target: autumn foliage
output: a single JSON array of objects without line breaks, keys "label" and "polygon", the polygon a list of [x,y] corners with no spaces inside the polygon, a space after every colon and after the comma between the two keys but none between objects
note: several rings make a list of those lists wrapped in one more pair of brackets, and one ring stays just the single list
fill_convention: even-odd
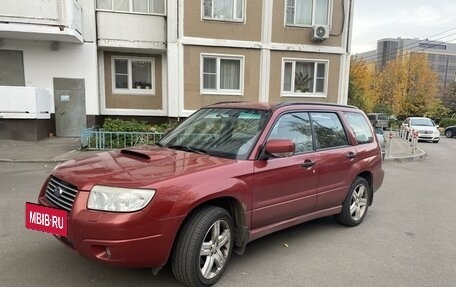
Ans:
[{"label": "autumn foliage", "polygon": [[371,112],[380,106],[387,106],[395,115],[412,116],[422,116],[426,115],[430,116],[440,110],[442,105],[438,97],[439,91],[439,85],[437,76],[428,65],[426,55],[422,53],[412,53],[399,57],[395,60],[388,63],[382,71],[376,70],[373,63],[368,63],[364,60],[353,57],[351,61],[348,103],[357,106],[367,112]]}]

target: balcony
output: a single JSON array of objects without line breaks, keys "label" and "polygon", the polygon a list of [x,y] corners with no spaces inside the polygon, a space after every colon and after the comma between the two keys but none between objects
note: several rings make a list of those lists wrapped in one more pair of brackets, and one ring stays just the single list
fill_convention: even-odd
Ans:
[{"label": "balcony", "polygon": [[0,7],[0,38],[48,41],[54,41],[72,43],[83,43],[82,28],[82,11],[76,0],[16,0],[14,1],[4,1]]},{"label": "balcony", "polygon": [[97,19],[98,46],[102,48],[120,50],[118,49],[131,50],[166,50],[166,19],[165,15],[153,15],[129,13],[122,13],[111,11],[97,11],[96,15]]}]

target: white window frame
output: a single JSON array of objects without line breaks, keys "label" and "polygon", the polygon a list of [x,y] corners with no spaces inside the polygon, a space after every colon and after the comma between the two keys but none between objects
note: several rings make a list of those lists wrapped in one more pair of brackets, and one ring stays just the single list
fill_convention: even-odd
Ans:
[{"label": "white window frame", "polygon": [[[333,1],[334,0],[329,0],[327,16],[328,18],[328,23],[324,24],[315,24],[315,6],[316,8],[315,1],[317,0],[312,0],[312,15],[311,24],[296,24],[296,19],[293,14],[293,23],[287,23],[287,9],[288,5],[287,4],[287,0],[284,0],[284,26],[295,27],[312,27],[320,25],[327,25],[331,30],[332,22]],[[296,11],[296,0],[295,2],[294,11]]]},{"label": "white window frame", "polygon": [[[212,5],[212,17],[206,16],[205,17],[204,10],[204,1],[206,0],[201,0],[201,19],[204,20],[218,21],[229,22],[236,22],[245,23],[246,7],[246,0],[241,0],[242,2],[241,7],[242,5],[242,14],[241,18],[218,18],[214,17],[214,13],[213,8],[214,10],[214,5]],[[236,0],[232,0],[233,2],[233,15],[237,15],[237,13]],[[213,1],[215,0],[210,0]]]},{"label": "white window frame", "polygon": [[[243,96],[244,84],[244,68],[245,56],[241,55],[211,54],[205,53],[200,55],[200,94],[205,95],[222,95]],[[240,88],[235,90],[233,89],[220,89],[220,60],[240,60]],[[203,73],[204,63],[204,58],[216,58],[216,89],[204,89],[204,77]]]},{"label": "white window frame", "polygon": [[[317,59],[288,58],[282,58],[281,85],[281,97],[306,97],[325,98],[327,97],[329,68],[329,60]],[[296,63],[298,62],[313,63],[314,65],[313,88],[313,92],[295,92],[295,79]],[[317,75],[317,70],[318,64],[324,64],[325,66],[324,84],[323,88],[323,92],[316,92],[316,82],[318,78]],[[291,91],[284,91],[285,71],[285,63],[292,63],[292,72],[291,87]]]},{"label": "white window frame", "polygon": [[[137,94],[151,95],[155,95],[156,88],[155,77],[155,58],[136,57],[118,56],[113,56],[111,59],[111,69],[112,91],[113,94],[132,94],[139,95]],[[134,89],[132,79],[132,61],[146,61],[151,63],[151,80],[150,78],[151,88],[149,89]],[[124,89],[116,88],[115,84],[115,60],[128,60],[128,66],[127,64],[128,72],[128,88]]]},{"label": "white window frame", "polygon": [[[139,14],[148,15],[159,15],[163,16],[167,14],[167,9],[166,11],[167,5],[167,0],[162,0],[164,1],[163,5],[164,5],[163,13],[149,12],[141,12],[133,11],[133,0],[128,0],[129,2],[129,7],[128,11],[120,10],[115,10],[114,7],[114,2],[117,0],[111,0],[111,9],[107,9],[97,8],[97,3],[95,3],[96,11],[107,11],[119,13]],[[147,0],[148,11],[150,11],[150,5],[149,7],[150,2],[148,1]]]}]

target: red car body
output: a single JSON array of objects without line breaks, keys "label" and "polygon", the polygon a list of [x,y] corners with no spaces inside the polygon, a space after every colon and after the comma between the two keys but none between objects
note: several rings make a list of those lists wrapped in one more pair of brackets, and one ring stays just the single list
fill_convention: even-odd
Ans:
[{"label": "red car body", "polygon": [[[320,217],[339,213],[352,183],[356,177],[365,177],[371,188],[370,205],[375,191],[381,186],[384,175],[382,168],[381,150],[376,137],[370,143],[358,144],[356,137],[343,115],[346,112],[361,113],[368,123],[367,117],[356,108],[336,105],[319,104],[288,104],[278,105],[242,103],[228,103],[214,106],[227,109],[233,108],[256,109],[270,112],[270,116],[249,155],[244,159],[231,159],[156,146],[145,146],[123,150],[115,150],[68,161],[59,166],[43,185],[38,200],[39,204],[53,207],[57,206],[45,195],[51,178],[66,188],[76,189],[74,201],[68,213],[68,237],[56,236],[59,240],[88,258],[123,267],[160,267],[165,265],[169,258],[177,235],[189,216],[200,207],[208,204],[224,207],[232,216],[236,226],[234,249],[241,254],[248,242],[281,229]],[[329,111],[337,114],[344,126],[348,144],[341,147],[317,150],[271,160],[259,158],[270,132],[277,118],[283,114],[291,111]],[[156,190],[156,194],[148,205],[140,211],[124,213],[92,210],[87,207],[89,194],[94,185],[115,186],[129,188],[148,188]],[[275,149],[272,141],[271,150]]]}]

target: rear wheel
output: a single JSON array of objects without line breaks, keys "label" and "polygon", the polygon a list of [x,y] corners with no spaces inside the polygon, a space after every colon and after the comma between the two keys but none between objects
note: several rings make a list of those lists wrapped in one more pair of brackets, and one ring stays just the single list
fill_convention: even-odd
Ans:
[{"label": "rear wheel", "polygon": [[347,226],[355,226],[361,223],[365,217],[367,213],[369,202],[370,197],[369,184],[365,179],[361,177],[357,177],[351,186],[348,194],[343,204],[341,213],[336,215],[336,220],[340,223]]},{"label": "rear wheel", "polygon": [[446,133],[446,137],[451,138],[454,136],[452,132],[453,131],[447,131]]},{"label": "rear wheel", "polygon": [[234,225],[231,215],[224,209],[219,207],[210,206],[204,208],[193,214],[182,230],[178,237],[172,260],[172,267],[174,275],[179,281],[188,286],[210,286],[216,283],[220,279],[231,256],[233,247]]}]

